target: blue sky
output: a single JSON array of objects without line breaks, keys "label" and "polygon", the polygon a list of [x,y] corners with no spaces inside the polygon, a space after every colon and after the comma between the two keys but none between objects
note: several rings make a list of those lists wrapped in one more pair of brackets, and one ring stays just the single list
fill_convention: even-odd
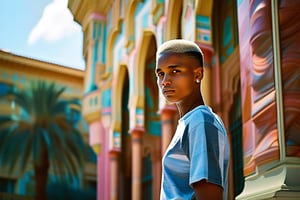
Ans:
[{"label": "blue sky", "polygon": [[85,65],[82,53],[83,34],[80,25],[74,21],[72,14],[67,7],[68,0],[0,0],[0,49],[15,54],[52,63],[83,70]]}]

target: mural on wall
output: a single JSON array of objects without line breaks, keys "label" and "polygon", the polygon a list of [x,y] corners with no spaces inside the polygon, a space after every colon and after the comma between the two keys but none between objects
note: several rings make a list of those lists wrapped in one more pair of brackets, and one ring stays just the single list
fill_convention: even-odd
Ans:
[{"label": "mural on wall", "polygon": [[280,46],[281,44],[281,70],[283,86],[283,95],[284,107],[286,143],[287,147],[287,156],[296,156],[300,157],[300,90],[300,48],[299,50],[300,42],[299,38],[300,28],[300,24],[298,20],[300,16],[300,1],[294,1],[284,0],[280,1],[279,8]]},{"label": "mural on wall", "polygon": [[[240,2],[238,10],[239,12],[240,40],[241,72],[243,119],[244,163],[244,167],[245,176],[254,173],[257,167],[274,161],[279,160],[278,133],[276,101],[275,97],[276,93],[275,84],[273,44],[272,37],[272,23],[271,2],[266,0],[257,1],[251,2],[246,0]],[[299,104],[300,72],[299,68],[300,60],[299,56],[300,52],[299,47],[300,41],[297,36],[300,30],[300,24],[294,21],[300,17],[300,1],[280,1],[279,8],[279,29],[281,61],[281,68],[283,96],[284,121],[285,147],[287,156],[300,156],[300,123],[299,119],[300,108]],[[245,12],[247,5],[250,5],[249,13]],[[250,44],[250,49],[247,45],[248,41]]]},{"label": "mural on wall", "polygon": [[[241,73],[242,101],[243,115],[244,166],[244,171],[246,176],[255,172],[256,168],[259,166],[279,159],[278,138],[275,93],[272,38],[271,15],[271,8],[270,1],[264,0],[252,2],[246,0],[239,3],[238,11],[240,16],[239,21],[240,51]],[[246,8],[250,5],[250,9]]]}]

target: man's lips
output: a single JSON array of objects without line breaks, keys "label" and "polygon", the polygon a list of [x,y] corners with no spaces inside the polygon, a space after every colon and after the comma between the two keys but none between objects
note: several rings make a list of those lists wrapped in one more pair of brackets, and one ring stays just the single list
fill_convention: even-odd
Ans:
[{"label": "man's lips", "polygon": [[166,96],[174,93],[176,91],[172,89],[163,89],[163,94]]}]

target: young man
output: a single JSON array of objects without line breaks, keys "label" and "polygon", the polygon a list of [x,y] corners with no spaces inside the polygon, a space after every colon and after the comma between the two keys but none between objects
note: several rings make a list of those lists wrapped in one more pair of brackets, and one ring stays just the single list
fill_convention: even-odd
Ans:
[{"label": "young man", "polygon": [[157,83],[160,88],[162,93],[168,102],[176,104],[180,117],[176,131],[163,157],[162,166],[163,164],[160,200],[165,200],[187,200],[191,199],[212,200],[227,199],[228,172],[229,156],[229,144],[225,128],[221,119],[213,112],[211,108],[205,105],[202,97],[201,88],[201,81],[203,77],[203,55],[201,49],[193,42],[181,39],[166,41],[159,48],[157,52],[156,71]]}]

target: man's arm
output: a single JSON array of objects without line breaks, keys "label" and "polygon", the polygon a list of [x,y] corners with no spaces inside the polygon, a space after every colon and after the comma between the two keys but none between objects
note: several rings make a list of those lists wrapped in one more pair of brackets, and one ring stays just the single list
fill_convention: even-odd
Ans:
[{"label": "man's arm", "polygon": [[195,192],[196,199],[199,200],[222,200],[223,198],[223,189],[221,186],[207,182],[206,180],[202,180],[192,184]]}]

